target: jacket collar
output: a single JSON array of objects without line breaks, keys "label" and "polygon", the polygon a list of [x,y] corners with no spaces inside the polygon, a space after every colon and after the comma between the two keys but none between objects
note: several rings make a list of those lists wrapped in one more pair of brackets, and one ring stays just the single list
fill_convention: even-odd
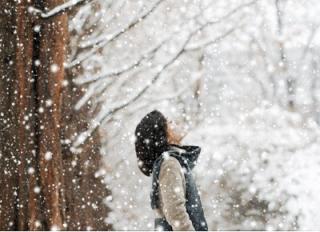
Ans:
[{"label": "jacket collar", "polygon": [[198,158],[201,151],[201,148],[197,146],[184,146],[172,144],[170,144],[170,151],[173,151],[176,156],[178,157],[182,157],[186,163],[187,163],[191,170],[192,169],[193,169],[196,163]]}]

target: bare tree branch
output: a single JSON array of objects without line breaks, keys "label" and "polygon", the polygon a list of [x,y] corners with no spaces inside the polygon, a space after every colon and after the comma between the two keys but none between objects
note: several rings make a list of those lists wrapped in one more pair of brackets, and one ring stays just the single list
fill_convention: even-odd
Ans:
[{"label": "bare tree branch", "polygon": [[302,61],[306,56],[307,55],[310,48],[310,46],[314,38],[317,33],[320,26],[320,24],[317,25],[313,27],[311,32],[308,38],[307,44],[301,56],[300,61]]}]

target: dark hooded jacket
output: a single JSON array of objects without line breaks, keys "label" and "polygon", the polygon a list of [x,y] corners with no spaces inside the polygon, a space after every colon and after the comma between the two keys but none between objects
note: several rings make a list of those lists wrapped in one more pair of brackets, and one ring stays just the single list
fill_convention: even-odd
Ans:
[{"label": "dark hooded jacket", "polygon": [[[151,199],[151,205],[152,209],[158,209],[161,207],[160,202],[159,180],[159,176],[161,168],[161,165],[165,159],[169,156],[175,158],[179,163],[181,167],[184,171],[185,187],[185,207],[188,215],[192,223],[194,229],[198,231],[207,231],[208,229],[201,202],[199,194],[191,171],[195,165],[201,150],[200,147],[194,146],[183,146],[171,145],[169,150],[165,152],[160,156],[156,159],[153,165],[152,178],[152,190],[150,195]],[[165,217],[155,218],[155,226],[158,230],[160,226],[162,230],[172,230],[172,226]]]}]

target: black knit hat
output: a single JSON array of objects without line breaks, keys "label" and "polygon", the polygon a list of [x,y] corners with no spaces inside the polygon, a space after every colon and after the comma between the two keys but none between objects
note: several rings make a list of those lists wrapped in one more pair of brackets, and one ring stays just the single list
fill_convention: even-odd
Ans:
[{"label": "black knit hat", "polygon": [[140,169],[145,175],[149,176],[152,172],[153,163],[162,153],[168,149],[167,128],[167,120],[161,112],[154,110],[146,115],[140,122],[137,126],[135,132],[136,139],[135,143],[135,147],[138,160],[138,165]]}]

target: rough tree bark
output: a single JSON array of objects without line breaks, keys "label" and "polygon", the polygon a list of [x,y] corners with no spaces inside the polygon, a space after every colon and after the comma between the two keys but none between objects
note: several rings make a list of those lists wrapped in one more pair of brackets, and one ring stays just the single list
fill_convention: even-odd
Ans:
[{"label": "rough tree bark", "polygon": [[110,225],[105,225],[104,220],[109,210],[102,201],[110,193],[104,184],[102,177],[96,179],[95,175],[100,165],[99,145],[99,133],[95,134],[83,147],[82,151],[78,154],[73,154],[67,142],[76,132],[87,126],[87,121],[90,114],[90,108],[84,108],[82,112],[75,114],[73,104],[80,96],[81,92],[75,85],[64,85],[73,75],[65,75],[63,66],[68,37],[67,14],[63,13],[47,19],[41,19],[31,15],[28,11],[28,7],[32,6],[43,10],[52,8],[64,2],[64,0],[22,0],[18,2],[7,0],[0,10],[0,126],[1,133],[0,140],[0,184],[2,188],[0,196],[0,230],[40,230],[55,229],[82,230],[89,229],[104,230],[111,229]]}]

